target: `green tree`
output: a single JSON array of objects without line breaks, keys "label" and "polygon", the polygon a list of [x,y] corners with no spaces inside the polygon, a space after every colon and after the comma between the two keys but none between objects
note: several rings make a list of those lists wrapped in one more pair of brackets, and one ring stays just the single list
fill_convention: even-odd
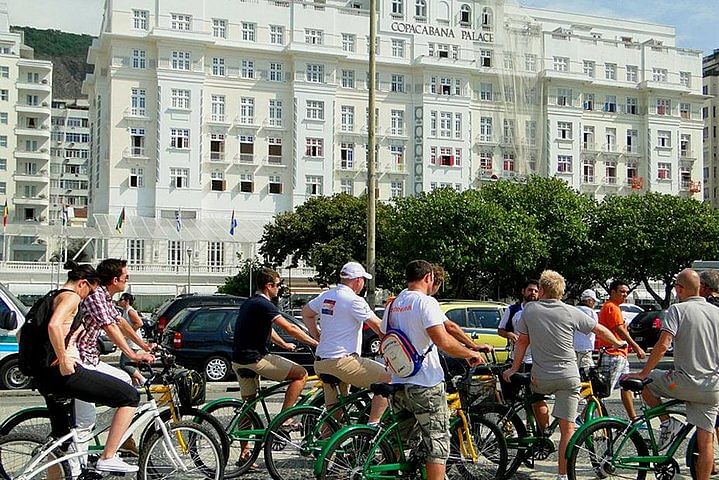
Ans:
[{"label": "green tree", "polygon": [[[67,259],[70,260],[75,256],[86,243],[87,239],[73,238],[67,240]],[[60,247],[51,254],[50,259],[51,262],[58,262],[64,260],[64,254],[63,247]],[[91,260],[91,256],[88,252],[88,246],[78,255],[77,262],[88,262]]]},{"label": "green tree", "polygon": [[[713,259],[719,257],[719,216],[710,206],[690,198],[654,193],[648,193],[643,195],[613,196],[606,199],[600,206],[592,228],[592,235],[598,245],[594,254],[604,262],[606,270],[612,272],[612,276],[634,284],[642,284],[653,298],[664,308],[669,307],[676,274],[699,259]],[[665,284],[664,292],[655,291],[650,282],[659,281]]]},{"label": "green tree", "polygon": [[241,254],[237,254],[238,260],[240,260],[240,265],[238,273],[231,277],[227,277],[224,284],[218,287],[218,292],[221,293],[245,297],[251,296],[257,288],[254,284],[250,287],[251,280],[250,279],[251,272],[255,272],[264,266],[260,261],[256,260],[249,261],[247,260],[242,260]]}]

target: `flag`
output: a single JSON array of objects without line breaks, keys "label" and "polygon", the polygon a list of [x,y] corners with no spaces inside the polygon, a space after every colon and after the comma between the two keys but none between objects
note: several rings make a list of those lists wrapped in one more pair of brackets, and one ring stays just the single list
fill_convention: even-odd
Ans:
[{"label": "flag", "polygon": [[176,222],[176,229],[178,233],[182,230],[182,222],[181,215],[180,211],[176,211],[176,218],[175,216]]},{"label": "flag", "polygon": [[7,200],[5,200],[5,202],[3,210],[3,215],[2,219],[4,229],[7,225],[9,216],[9,210],[7,202]]},{"label": "flag", "polygon": [[230,235],[234,236],[235,230],[237,228],[238,224],[237,220],[235,217],[235,212],[233,209],[232,214],[230,226],[230,232],[229,230]]},{"label": "flag", "polygon": [[61,216],[62,226],[67,226],[69,222],[69,213],[66,205],[63,202]]},{"label": "flag", "polygon": [[122,233],[122,228],[124,224],[125,220],[125,209],[124,206],[118,218],[116,225],[116,230],[118,233]]}]

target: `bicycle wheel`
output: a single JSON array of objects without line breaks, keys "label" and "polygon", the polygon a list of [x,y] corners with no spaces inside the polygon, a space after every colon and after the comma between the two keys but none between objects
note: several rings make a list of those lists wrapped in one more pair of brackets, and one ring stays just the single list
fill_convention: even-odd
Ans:
[{"label": "bicycle wheel", "polygon": [[4,436],[13,433],[24,433],[36,435],[42,438],[46,438],[50,436],[51,432],[51,425],[48,411],[46,407],[31,407],[18,412],[4,421],[0,428],[0,435]]},{"label": "bicycle wheel", "polygon": [[253,410],[240,414],[244,402],[233,399],[227,399],[211,405],[205,411],[213,416],[223,427],[229,439],[230,447],[228,458],[225,469],[225,478],[234,478],[241,475],[250,469],[259,455],[262,448],[263,438],[265,434],[265,426],[261,419]]},{"label": "bicycle wheel", "polygon": [[[366,465],[378,465],[392,463],[396,461],[393,447],[386,440],[377,445],[375,439],[378,429],[367,426],[363,426],[356,429],[348,430],[333,437],[331,443],[326,448],[326,454],[322,460],[321,470],[317,478],[324,480],[352,480],[366,477],[363,471]],[[392,472],[384,472],[385,475],[392,476]]]},{"label": "bicycle wheel", "polygon": [[[647,471],[639,468],[647,468],[648,464],[627,461],[632,457],[649,455],[645,441],[638,432],[634,432],[627,440],[622,435],[627,423],[608,419],[590,426],[579,435],[574,448],[567,459],[569,480],[596,478],[634,478],[642,480],[646,477]],[[627,459],[626,463],[622,459]]]},{"label": "bicycle wheel", "polygon": [[583,423],[587,423],[595,418],[603,417],[608,415],[608,411],[606,406],[600,398],[596,397],[592,398],[587,398],[587,404],[585,409],[583,410],[581,420]]},{"label": "bicycle wheel", "polygon": [[[47,443],[47,439],[39,436],[26,433],[12,433],[0,438],[0,479],[7,480],[17,478],[35,455],[43,450],[43,446]],[[32,478],[43,480],[63,480],[71,477],[71,470],[68,461],[63,461],[58,464],[48,468]],[[43,464],[48,463],[64,456],[63,451],[57,450],[46,454]]]},{"label": "bicycle wheel", "polygon": [[268,428],[264,443],[264,458],[265,464],[271,476],[276,480],[306,480],[313,476],[315,460],[319,454],[323,444],[340,428],[333,417],[322,418],[326,411],[308,405],[294,407],[283,412],[276,417]]},{"label": "bicycle wheel", "polygon": [[506,405],[495,404],[491,405],[483,405],[473,408],[470,412],[470,416],[473,422],[475,417],[483,418],[487,419],[491,423],[498,426],[502,432],[506,445],[508,459],[505,474],[506,478],[510,478],[514,475],[528,455],[528,450],[527,445],[522,445],[521,439],[528,437],[528,432],[523,420],[516,412]]},{"label": "bicycle wheel", "polygon": [[[506,445],[502,431],[498,426],[485,418],[478,417],[469,419],[472,445],[469,445],[461,421],[451,427],[450,453],[446,466],[447,478],[458,478],[464,480],[492,479],[503,478],[508,462]],[[469,448],[473,448],[477,456],[476,463],[473,459]]]},{"label": "bicycle wheel", "polygon": [[138,480],[181,479],[202,479],[219,480],[224,478],[224,463],[222,457],[221,449],[214,439],[213,433],[205,427],[202,427],[191,422],[178,422],[168,427],[168,437],[158,434],[153,435],[140,457],[139,464]]}]

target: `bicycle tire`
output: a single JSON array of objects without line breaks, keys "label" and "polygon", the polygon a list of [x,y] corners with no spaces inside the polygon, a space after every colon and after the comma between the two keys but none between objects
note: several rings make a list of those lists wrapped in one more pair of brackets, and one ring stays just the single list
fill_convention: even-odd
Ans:
[{"label": "bicycle tire", "polygon": [[[29,463],[33,456],[39,452],[48,441],[46,438],[26,433],[11,433],[0,438],[0,480],[10,480],[17,477]],[[71,469],[68,461],[63,461],[58,464],[33,477],[34,480],[63,479],[71,478]],[[48,462],[64,456],[62,451],[57,449],[46,456]]]},{"label": "bicycle tire", "polygon": [[608,410],[602,399],[596,397],[593,399],[587,398],[587,406],[582,414],[582,422],[587,423],[593,419],[602,417],[608,415]]},{"label": "bicycle tire", "polygon": [[[618,420],[607,419],[590,426],[580,434],[570,455],[567,460],[568,476],[569,480],[574,480],[594,478],[611,478],[616,471],[616,467],[611,460],[606,458],[608,451],[614,451],[614,443],[625,429],[627,424]],[[621,455],[628,457],[645,456],[649,454],[646,443],[640,434],[635,431],[625,443]],[[642,480],[646,478],[647,470],[625,468],[620,471],[621,478],[628,478],[630,472],[636,472],[636,480]],[[638,465],[643,468],[647,467],[646,462]],[[614,452],[613,456],[618,453]]]},{"label": "bicycle tire", "polygon": [[[213,432],[206,427],[197,425],[192,422],[183,421],[169,425],[167,438],[160,434],[154,434],[141,454],[139,462],[138,480],[155,480],[175,478],[185,480],[197,479],[218,480],[224,478],[224,462],[222,456],[221,448],[215,440]],[[177,465],[178,458],[183,464],[183,468]],[[184,448],[180,443],[180,438],[184,444]],[[171,459],[170,455],[177,455]]]},{"label": "bicycle tire", "polygon": [[464,429],[461,422],[456,424],[452,432],[450,443],[450,452],[446,466],[447,478],[458,478],[463,480],[504,479],[508,461],[508,454],[506,444],[502,430],[488,419],[480,417],[468,418],[473,441],[473,445],[478,455],[478,460],[475,464],[472,458],[463,454],[459,439],[464,436]]},{"label": "bicycle tire", "polygon": [[[385,439],[377,446],[374,442],[378,430],[367,425],[336,434],[325,448],[326,453],[322,460],[321,470],[317,478],[321,480],[350,480],[368,477],[362,472],[357,471],[365,465],[369,453],[375,451],[375,457],[372,464],[395,463],[394,447]],[[384,474],[390,475],[391,471]]]},{"label": "bicycle tire", "polygon": [[[257,459],[262,449],[265,427],[264,423],[255,411],[246,411],[243,418],[239,418],[240,410],[245,403],[235,399],[227,399],[211,405],[204,411],[210,414],[219,421],[228,436],[229,442],[229,453],[225,471],[225,478],[236,478],[249,470]],[[243,430],[262,430],[263,434],[247,437],[239,432]],[[243,442],[250,444],[249,455],[242,459]],[[235,426],[230,429],[231,425]]]},{"label": "bicycle tire", "polygon": [[37,435],[43,438],[49,437],[51,433],[51,429],[49,413],[46,407],[31,407],[20,411],[6,420],[0,427],[0,436],[23,433]]},{"label": "bicycle tire", "polygon": [[[274,480],[306,480],[313,476],[315,460],[321,451],[322,441],[326,441],[339,430],[339,426],[334,417],[328,416],[321,423],[326,426],[319,427],[320,438],[314,438],[318,423],[325,414],[325,410],[308,405],[301,405],[286,410],[277,415],[268,427],[264,441],[264,457],[265,465]],[[295,424],[297,428],[287,428],[284,424],[289,421]]]},{"label": "bicycle tire", "polygon": [[503,434],[507,450],[508,458],[507,466],[505,470],[505,478],[511,478],[517,471],[529,454],[529,449],[525,446],[520,446],[519,439],[529,437],[526,425],[520,416],[508,406],[499,404],[493,404],[491,405],[482,405],[472,408],[469,415],[472,419],[476,416],[485,418],[499,427]]}]

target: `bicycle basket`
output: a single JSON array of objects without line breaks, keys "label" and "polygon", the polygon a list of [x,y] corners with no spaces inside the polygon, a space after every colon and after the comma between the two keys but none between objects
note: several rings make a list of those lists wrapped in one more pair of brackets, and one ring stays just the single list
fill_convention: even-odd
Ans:
[{"label": "bicycle basket", "polygon": [[205,402],[206,392],[206,382],[202,375],[193,370],[180,369],[174,372],[172,380],[174,384],[182,407],[187,407],[199,405]]},{"label": "bicycle basket", "polygon": [[499,376],[502,396],[505,402],[515,400],[517,399],[522,389],[522,386],[518,384],[505,381],[502,375]]},{"label": "bicycle basket", "polygon": [[600,398],[606,398],[610,396],[612,388],[611,379],[611,369],[606,367],[598,366],[600,367],[593,367],[589,369],[589,377],[594,395]]},{"label": "bicycle basket", "polygon": [[458,390],[464,407],[468,407],[472,405],[493,403],[497,403],[497,395],[496,380],[494,375],[475,375],[468,381],[461,382],[458,386]]}]

